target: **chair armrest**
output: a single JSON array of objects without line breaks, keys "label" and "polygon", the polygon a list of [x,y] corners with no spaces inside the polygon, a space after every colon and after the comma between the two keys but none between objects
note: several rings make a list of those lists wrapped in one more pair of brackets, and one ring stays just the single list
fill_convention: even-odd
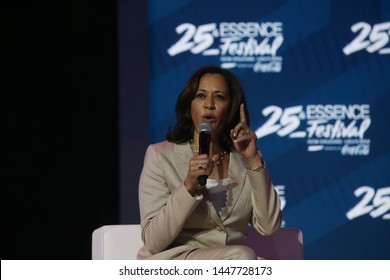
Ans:
[{"label": "chair armrest", "polygon": [[247,245],[251,247],[256,253],[259,257],[270,260],[275,260],[279,259],[284,260],[298,260],[303,259],[303,235],[301,229],[291,228],[281,228],[272,235],[270,236],[264,236],[257,232],[253,227],[248,227],[248,234]]},{"label": "chair armrest", "polygon": [[138,251],[143,245],[141,238],[141,227],[138,225],[109,225],[103,226],[95,230],[92,235],[92,260],[136,260]]}]

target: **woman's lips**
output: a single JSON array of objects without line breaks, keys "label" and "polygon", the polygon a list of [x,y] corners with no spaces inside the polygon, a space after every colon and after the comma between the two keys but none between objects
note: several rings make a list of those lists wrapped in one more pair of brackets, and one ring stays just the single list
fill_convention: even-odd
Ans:
[{"label": "woman's lips", "polygon": [[214,117],[216,116],[209,115],[205,115],[203,116],[202,117],[203,121],[210,122],[214,122],[216,118]]}]

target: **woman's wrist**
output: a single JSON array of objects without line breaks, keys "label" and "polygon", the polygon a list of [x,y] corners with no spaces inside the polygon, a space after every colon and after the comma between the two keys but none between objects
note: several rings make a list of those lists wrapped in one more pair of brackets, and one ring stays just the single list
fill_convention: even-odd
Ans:
[{"label": "woman's wrist", "polygon": [[185,179],[184,184],[184,186],[191,195],[194,196],[196,189],[196,188],[189,186],[188,185]]},{"label": "woman's wrist", "polygon": [[247,162],[247,169],[253,171],[258,171],[258,172],[263,170],[266,166],[266,164],[261,154],[258,152],[256,156],[251,159],[248,159]]}]

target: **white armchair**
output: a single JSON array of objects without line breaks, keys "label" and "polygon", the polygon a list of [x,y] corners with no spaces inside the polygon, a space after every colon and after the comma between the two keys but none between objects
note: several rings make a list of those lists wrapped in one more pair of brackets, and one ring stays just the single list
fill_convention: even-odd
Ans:
[{"label": "white armchair", "polygon": [[[134,225],[109,225],[103,226],[95,230],[92,235],[92,260],[101,260],[105,259],[112,260],[135,260],[137,255],[138,250],[142,247],[143,243],[141,239],[141,229],[139,224]],[[292,228],[281,228],[271,236],[263,236],[251,227],[249,227],[247,245],[254,249],[257,254],[263,258],[272,260],[277,259],[303,259],[303,236],[301,230]]]}]

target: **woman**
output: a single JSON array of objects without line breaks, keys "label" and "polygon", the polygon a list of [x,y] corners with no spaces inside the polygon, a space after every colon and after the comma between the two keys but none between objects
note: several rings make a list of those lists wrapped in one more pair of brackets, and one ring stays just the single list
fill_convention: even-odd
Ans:
[{"label": "woman", "polygon": [[[245,245],[248,224],[252,224],[255,229],[264,235],[270,235],[280,227],[281,220],[280,201],[269,176],[266,165],[256,144],[256,135],[249,127],[249,118],[245,103],[245,96],[239,81],[230,71],[215,67],[203,67],[194,73],[179,96],[176,105],[177,122],[173,130],[168,132],[166,141],[148,146],[143,169],[140,177],[139,194],[143,246],[138,253],[138,259],[258,259],[253,250]],[[208,122],[212,128],[209,154],[198,154],[199,124]],[[198,178],[203,175],[208,175],[206,187],[199,186]]]}]

